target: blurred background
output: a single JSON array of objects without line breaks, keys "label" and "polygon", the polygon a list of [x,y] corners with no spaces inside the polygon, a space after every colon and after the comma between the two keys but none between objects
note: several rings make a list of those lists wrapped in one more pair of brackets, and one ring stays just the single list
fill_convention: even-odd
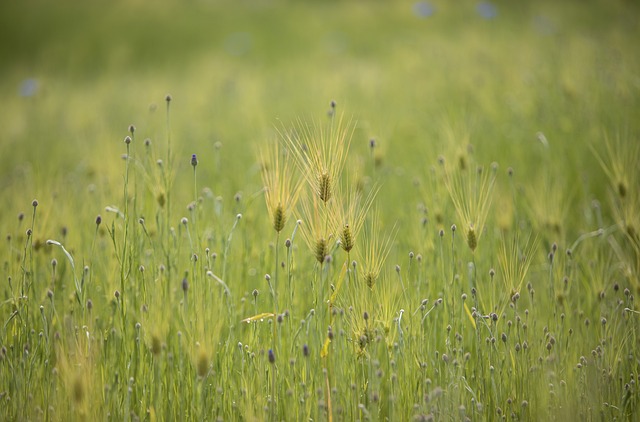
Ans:
[{"label": "blurred background", "polygon": [[74,207],[87,191],[96,192],[93,216],[119,191],[122,178],[123,139],[130,124],[136,125],[139,149],[146,137],[161,149],[167,137],[166,94],[172,95],[170,123],[177,161],[188,178],[189,158],[195,152],[200,158],[203,184],[215,179],[219,193],[226,198],[249,185],[259,189],[254,144],[272,136],[275,128],[301,117],[322,118],[334,99],[339,111],[354,117],[358,124],[352,148],[366,154],[369,140],[375,137],[381,159],[392,177],[389,190],[424,174],[440,154],[472,143],[480,162],[499,161],[503,169],[516,162],[519,173],[535,178],[546,155],[559,157],[558,183],[587,175],[599,166],[587,145],[600,142],[605,134],[635,141],[640,125],[639,3],[619,0],[510,2],[443,1],[160,1],[60,1],[28,0],[0,5],[0,185],[3,211],[17,212],[16,202],[28,207],[32,198],[62,197],[59,207]]}]

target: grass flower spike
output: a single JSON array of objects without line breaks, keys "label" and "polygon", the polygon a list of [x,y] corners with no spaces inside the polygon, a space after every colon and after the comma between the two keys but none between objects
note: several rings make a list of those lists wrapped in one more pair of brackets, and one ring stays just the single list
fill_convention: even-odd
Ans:
[{"label": "grass flower spike", "polygon": [[301,198],[300,205],[300,217],[304,224],[301,231],[304,241],[312,252],[317,262],[322,264],[330,251],[330,241],[333,237],[333,233],[325,224],[324,215],[327,211],[321,206],[320,199],[315,195],[306,194]]},{"label": "grass flower spike", "polygon": [[448,191],[465,234],[468,246],[474,253],[482,235],[487,216],[491,203],[493,189],[495,182],[495,172],[493,166],[490,172],[482,167],[477,167],[476,172],[458,168],[454,170],[449,170],[443,162],[445,172],[444,177],[445,184]]},{"label": "grass flower spike", "polygon": [[376,185],[365,196],[354,187],[350,188],[344,195],[338,190],[339,201],[333,201],[330,214],[333,230],[338,237],[342,249],[349,253],[355,244],[355,241],[364,223],[366,216],[379,189]]},{"label": "grass flower spike", "polygon": [[302,185],[301,183],[302,179],[297,178],[293,171],[291,159],[288,156],[288,151],[275,142],[271,147],[261,152],[262,170],[262,180],[264,185],[266,205],[275,231],[279,233],[283,230],[290,212],[296,205]]},{"label": "grass flower spike", "polygon": [[342,116],[336,119],[332,118],[327,127],[317,122],[305,123],[298,121],[295,133],[283,134],[284,142],[292,152],[296,163],[303,176],[319,199],[326,204],[331,199],[345,164],[354,127],[351,121],[345,122]]},{"label": "grass flower spike", "polygon": [[396,229],[394,228],[390,234],[382,239],[379,226],[380,222],[379,212],[374,211],[369,225],[363,230],[363,247],[359,252],[359,268],[361,276],[367,286],[372,290],[377,281],[385,261],[391,249],[395,236]]}]

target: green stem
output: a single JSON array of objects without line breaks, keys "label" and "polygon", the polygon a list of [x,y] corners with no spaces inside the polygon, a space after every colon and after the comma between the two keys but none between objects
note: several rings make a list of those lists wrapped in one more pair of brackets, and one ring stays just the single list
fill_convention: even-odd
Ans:
[{"label": "green stem", "polygon": [[276,347],[277,333],[277,319],[278,313],[277,290],[278,269],[279,263],[278,264],[279,255],[279,246],[280,232],[276,232],[275,257],[275,263],[274,280],[271,286],[272,293],[273,299],[274,310],[273,325],[273,345],[272,345],[274,353],[278,352],[277,351]]},{"label": "green stem", "polygon": [[125,175],[123,193],[124,206],[123,221],[124,226],[123,229],[123,245],[121,253],[120,278],[120,290],[121,296],[120,296],[123,325],[123,333],[126,338],[126,327],[124,323],[126,315],[125,298],[125,283],[128,276],[127,265],[128,253],[127,255],[128,245],[128,228],[129,224],[128,195],[129,165],[130,161],[130,143],[133,142],[133,131],[131,134],[132,137],[130,141],[126,143],[126,150]]}]

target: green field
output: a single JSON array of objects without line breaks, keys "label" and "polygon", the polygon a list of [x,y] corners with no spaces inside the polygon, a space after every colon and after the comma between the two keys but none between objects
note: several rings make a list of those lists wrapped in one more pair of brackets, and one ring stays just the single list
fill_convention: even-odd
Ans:
[{"label": "green field", "polygon": [[0,256],[0,420],[268,420],[387,421],[470,420],[638,420],[640,410],[640,230],[640,6],[632,1],[451,2],[359,1],[133,1],[91,2],[28,0],[0,5]]}]

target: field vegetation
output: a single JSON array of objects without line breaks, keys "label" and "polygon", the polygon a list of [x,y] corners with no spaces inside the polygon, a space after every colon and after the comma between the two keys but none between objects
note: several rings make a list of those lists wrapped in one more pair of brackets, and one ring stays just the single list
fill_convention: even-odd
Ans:
[{"label": "field vegetation", "polygon": [[640,415],[640,104],[640,9],[631,1],[450,2],[314,1],[165,2],[49,2],[34,0],[0,5],[0,234],[0,420],[374,420],[637,420]]}]

